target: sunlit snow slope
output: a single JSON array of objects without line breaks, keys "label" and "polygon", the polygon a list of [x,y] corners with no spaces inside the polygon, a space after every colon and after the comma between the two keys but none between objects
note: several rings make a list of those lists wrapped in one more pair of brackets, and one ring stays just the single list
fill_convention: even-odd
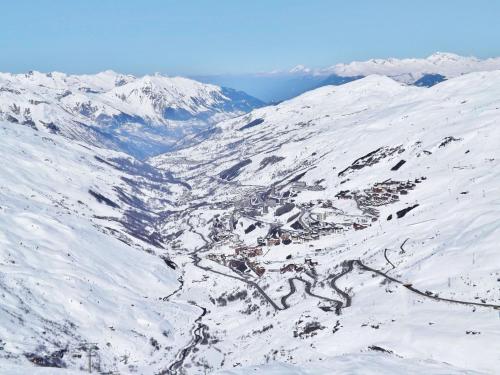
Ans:
[{"label": "sunlit snow slope", "polygon": [[126,197],[130,194],[153,207],[153,200],[161,201],[162,210],[168,207],[167,201],[183,188],[165,181],[163,194],[144,191],[146,178],[108,164],[104,160],[125,165],[133,160],[125,155],[72,143],[62,137],[45,135],[17,124],[0,123],[0,269],[0,373],[16,373],[16,367],[23,374],[34,373],[34,365],[88,370],[88,348],[92,347],[92,370],[129,372],[136,369],[142,373],[152,373],[160,370],[174,357],[177,346],[182,347],[189,338],[183,327],[188,326],[198,309],[185,301],[175,304],[162,300],[178,287],[178,274],[161,259],[162,250],[135,236],[131,216],[140,214],[140,208],[132,206]]},{"label": "sunlit snow slope", "polygon": [[260,101],[244,93],[179,77],[169,77],[158,75],[138,77],[108,71],[92,75],[68,75],[57,72],[50,73],[30,72],[26,74],[0,73],[0,120],[24,125],[45,132],[59,134],[92,144],[123,151],[140,158],[171,150],[181,139],[208,129],[216,122],[242,114],[263,104]]},{"label": "sunlit snow slope", "polygon": [[[0,374],[88,372],[89,360],[93,372],[179,375],[232,374],[496,374],[500,360],[500,252],[500,170],[499,165],[500,71],[466,74],[428,88],[413,87],[376,74],[341,86],[322,87],[280,104],[264,108],[221,122],[193,146],[141,162],[123,153],[94,147],[85,139],[64,137],[14,121],[0,123],[0,350]],[[104,98],[129,86],[134,95],[125,94],[131,106],[145,98],[135,79],[121,76],[119,86],[94,77],[88,86]],[[143,105],[140,116],[154,116]]]},{"label": "sunlit snow slope", "polygon": [[[247,366],[275,361],[298,365],[297,373],[308,373],[308,362],[333,361],[338,355],[376,352],[388,357],[388,367],[407,364],[409,370],[421,364],[421,373],[460,373],[461,369],[492,374],[498,372],[500,331],[500,254],[497,247],[500,236],[500,127],[500,71],[464,75],[429,88],[410,87],[383,76],[372,76],[341,86],[320,88],[275,106],[258,109],[245,116],[218,124],[220,131],[200,145],[154,158],[153,164],[173,171],[192,186],[192,200],[204,203],[184,227],[211,239],[185,246],[200,249],[199,258],[190,269],[192,280],[205,279],[211,290],[204,291],[185,282],[183,297],[196,296],[198,302],[213,311],[204,320],[217,344],[204,347],[191,358],[199,362],[212,357],[212,368]],[[442,363],[444,370],[428,371],[421,361]],[[173,223],[165,223],[164,232],[175,230]],[[214,348],[225,355],[216,358]]]}]

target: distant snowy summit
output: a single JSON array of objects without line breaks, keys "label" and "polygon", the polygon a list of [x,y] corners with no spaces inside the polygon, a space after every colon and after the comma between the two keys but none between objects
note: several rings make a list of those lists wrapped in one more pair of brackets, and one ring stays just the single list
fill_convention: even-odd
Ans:
[{"label": "distant snowy summit", "polygon": [[0,120],[26,125],[35,129],[60,134],[95,145],[123,151],[138,157],[144,157],[170,150],[182,139],[205,130],[219,121],[240,115],[262,105],[261,101],[242,92],[180,77],[168,77],[157,74],[140,77],[121,74],[111,71],[106,71],[93,75],[69,75],[57,72],[48,73],[32,72],[21,74],[0,73]]},{"label": "distant snowy summit", "polygon": [[437,52],[425,58],[411,58],[399,59],[395,58],[381,59],[372,59],[365,61],[356,61],[348,63],[341,63],[329,67],[317,69],[309,68],[303,65],[299,65],[286,72],[275,71],[269,74],[280,74],[326,76],[334,74],[341,77],[367,76],[372,74],[385,75],[403,83],[412,84],[417,80],[428,74],[439,74],[449,79],[467,73],[479,71],[490,71],[500,69],[500,58],[479,59],[475,57],[466,57],[451,53]]},{"label": "distant snowy summit", "polygon": [[203,81],[234,87],[269,102],[277,102],[291,98],[313,89],[327,85],[340,85],[374,74],[383,75],[406,84],[426,87],[430,87],[442,81],[472,72],[500,70],[500,58],[479,59],[475,57],[466,57],[451,53],[437,52],[426,58],[413,58],[399,59],[395,58],[381,59],[372,59],[365,61],[356,61],[344,64],[338,64],[325,68],[313,69],[303,65],[298,65],[289,70],[278,70],[256,74],[252,76],[247,75],[227,77],[223,76],[213,77],[204,77]]},{"label": "distant snowy summit", "polygon": [[463,74],[480,71],[491,71],[500,69],[500,58],[492,58],[483,60],[473,57],[465,57],[450,53],[437,52],[424,59],[409,58],[407,59],[397,59],[393,58],[385,59],[373,59],[362,62],[355,61],[348,64],[338,64],[331,67],[312,72],[313,74],[326,75],[334,74],[342,77],[363,76],[374,74],[385,75],[397,81],[409,84],[414,84],[421,80],[426,76],[430,75],[441,76],[443,80],[459,76]]},{"label": "distant snowy summit", "polygon": [[316,88],[329,85],[341,85],[374,74],[385,76],[407,85],[429,87],[451,78],[475,71],[490,71],[500,69],[500,58],[480,59],[473,57],[464,57],[449,53],[436,53],[424,59],[374,59],[362,62],[358,61],[315,70],[300,64],[289,71],[237,76],[197,77],[202,82],[182,77],[169,77],[157,74],[138,77],[107,71],[91,75],[70,75],[58,72],[47,73],[31,72],[24,74],[0,73],[0,120],[27,126],[40,131],[58,134],[93,145],[125,152],[139,158],[145,158],[198,143],[210,135],[216,123],[244,114],[264,105],[264,101],[270,104],[289,99]]}]

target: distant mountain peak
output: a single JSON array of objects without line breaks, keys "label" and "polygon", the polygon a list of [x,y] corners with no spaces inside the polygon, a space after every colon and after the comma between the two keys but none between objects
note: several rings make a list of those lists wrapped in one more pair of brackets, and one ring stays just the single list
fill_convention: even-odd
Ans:
[{"label": "distant mountain peak", "polygon": [[296,66],[289,71],[289,73],[293,74],[302,73],[308,74],[312,72],[312,69],[305,66],[301,64]]},{"label": "distant mountain peak", "polygon": [[374,74],[379,74],[386,75],[405,83],[412,83],[427,74],[439,74],[447,78],[455,77],[464,74],[476,71],[488,71],[500,69],[500,58],[487,59],[483,60],[473,57],[468,57],[446,52],[437,52],[425,58],[413,58],[399,59],[395,58],[383,59],[374,59],[366,61],[357,61],[347,64],[339,64],[323,70],[323,74],[336,74],[340,76],[354,76]]},{"label": "distant mountain peak", "polygon": [[457,61],[462,59],[466,59],[468,57],[461,56],[457,54],[453,53],[445,52],[439,52],[439,51],[434,53],[427,57],[427,60],[435,61],[444,60],[453,61]]},{"label": "distant mountain peak", "polygon": [[219,121],[241,115],[264,104],[262,102],[242,92],[231,91],[212,84],[205,84],[188,78],[163,76],[159,73],[137,77],[108,70],[96,74],[72,75],[57,72],[45,73],[34,71],[23,74],[0,73],[0,119],[28,126],[34,129],[56,133],[92,144],[106,147],[126,152],[137,157],[143,157],[170,150],[178,142],[185,137],[204,130]]},{"label": "distant mountain peak", "polygon": [[420,78],[425,74],[440,74],[448,78],[475,71],[488,71],[500,69],[500,58],[481,59],[471,56],[462,56],[454,53],[438,51],[425,58],[374,58],[363,61],[355,61],[348,63],[341,63],[325,68],[313,69],[301,64],[294,67],[287,72],[279,70],[268,73],[268,75],[282,75],[286,74],[295,75],[328,76],[334,74],[342,77],[359,76],[366,76],[372,74],[376,74],[390,76],[405,83],[410,83]]}]

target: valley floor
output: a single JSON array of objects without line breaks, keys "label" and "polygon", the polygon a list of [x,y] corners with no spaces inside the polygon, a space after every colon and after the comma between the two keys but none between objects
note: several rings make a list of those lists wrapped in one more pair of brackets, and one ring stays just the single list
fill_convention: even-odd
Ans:
[{"label": "valley floor", "polygon": [[459,77],[429,89],[409,87],[375,75],[340,87],[325,87],[276,106],[263,108],[219,125],[221,131],[201,144],[142,162],[122,154],[75,143],[56,136],[40,136],[31,129],[11,124],[1,125],[0,210],[0,260],[2,299],[0,314],[0,373],[58,374],[92,370],[101,373],[190,375],[303,374],[495,374],[500,364],[500,277],[498,243],[500,236],[500,178],[499,131],[500,73],[492,72]]}]

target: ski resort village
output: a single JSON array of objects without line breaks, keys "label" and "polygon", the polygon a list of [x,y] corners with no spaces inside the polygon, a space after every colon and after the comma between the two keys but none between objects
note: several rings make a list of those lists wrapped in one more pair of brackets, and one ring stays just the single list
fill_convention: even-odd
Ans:
[{"label": "ski resort village", "polygon": [[[22,72],[19,60],[14,73],[0,73],[0,375],[118,374],[163,375],[500,375],[500,59],[469,57],[440,52],[421,58],[392,58],[340,63],[324,68],[299,67],[262,73],[238,73],[290,59],[295,48],[335,50],[347,38],[347,48],[373,52],[383,38],[374,43],[357,44],[381,30],[370,23],[383,13],[384,26],[413,17],[419,5],[399,15],[373,10],[370,2],[363,2],[371,14],[359,37],[337,33],[324,41],[308,35],[325,16],[327,30],[360,15],[361,10],[344,14],[345,2],[333,13],[321,13],[318,3],[332,7],[330,2],[288,2],[271,23],[266,15],[280,1],[265,2],[252,14],[254,3],[232,2],[157,2],[152,5],[91,1],[87,2],[29,2],[39,15],[34,20],[25,9],[15,17],[6,8],[2,23],[21,22],[25,28],[15,39],[48,18],[54,21],[36,31],[61,41],[76,31],[57,26],[75,16],[86,37],[93,37],[90,47],[71,39],[71,50],[58,58],[71,60],[71,71],[85,71],[77,62],[92,58],[105,60],[119,49],[121,65],[130,60],[132,75],[108,70],[91,74],[31,71]],[[205,65],[218,73],[197,79],[141,72],[168,65],[178,69]],[[310,23],[286,21],[298,30],[288,55],[279,48],[289,39],[282,30],[284,16],[295,12],[309,12]],[[441,23],[446,15],[437,3],[417,20],[419,36],[437,14]],[[214,9],[237,20],[224,27],[223,37],[214,32],[219,22],[205,25]],[[173,63],[183,51],[179,43],[202,38],[204,45],[184,51],[185,63]],[[210,54],[225,39],[228,50],[246,57],[236,65],[221,48]],[[120,26],[127,25],[115,46],[103,45]],[[23,54],[6,48],[0,32],[0,44],[6,61]],[[184,29],[166,40],[156,28]],[[230,39],[246,26],[256,38]],[[82,5],[109,8],[104,18]],[[243,91],[242,86],[267,95],[263,100]],[[468,19],[454,28],[473,33]],[[268,38],[273,46],[265,55],[260,48]],[[170,16],[181,6],[190,17]],[[236,84],[232,89],[214,83],[225,80]],[[162,60],[150,50],[169,50]],[[43,54],[42,68],[56,57]],[[190,29],[204,27],[190,40]],[[99,21],[99,28],[87,30],[87,25]],[[53,51],[45,45],[32,51]],[[58,9],[74,7],[69,14]]]}]

